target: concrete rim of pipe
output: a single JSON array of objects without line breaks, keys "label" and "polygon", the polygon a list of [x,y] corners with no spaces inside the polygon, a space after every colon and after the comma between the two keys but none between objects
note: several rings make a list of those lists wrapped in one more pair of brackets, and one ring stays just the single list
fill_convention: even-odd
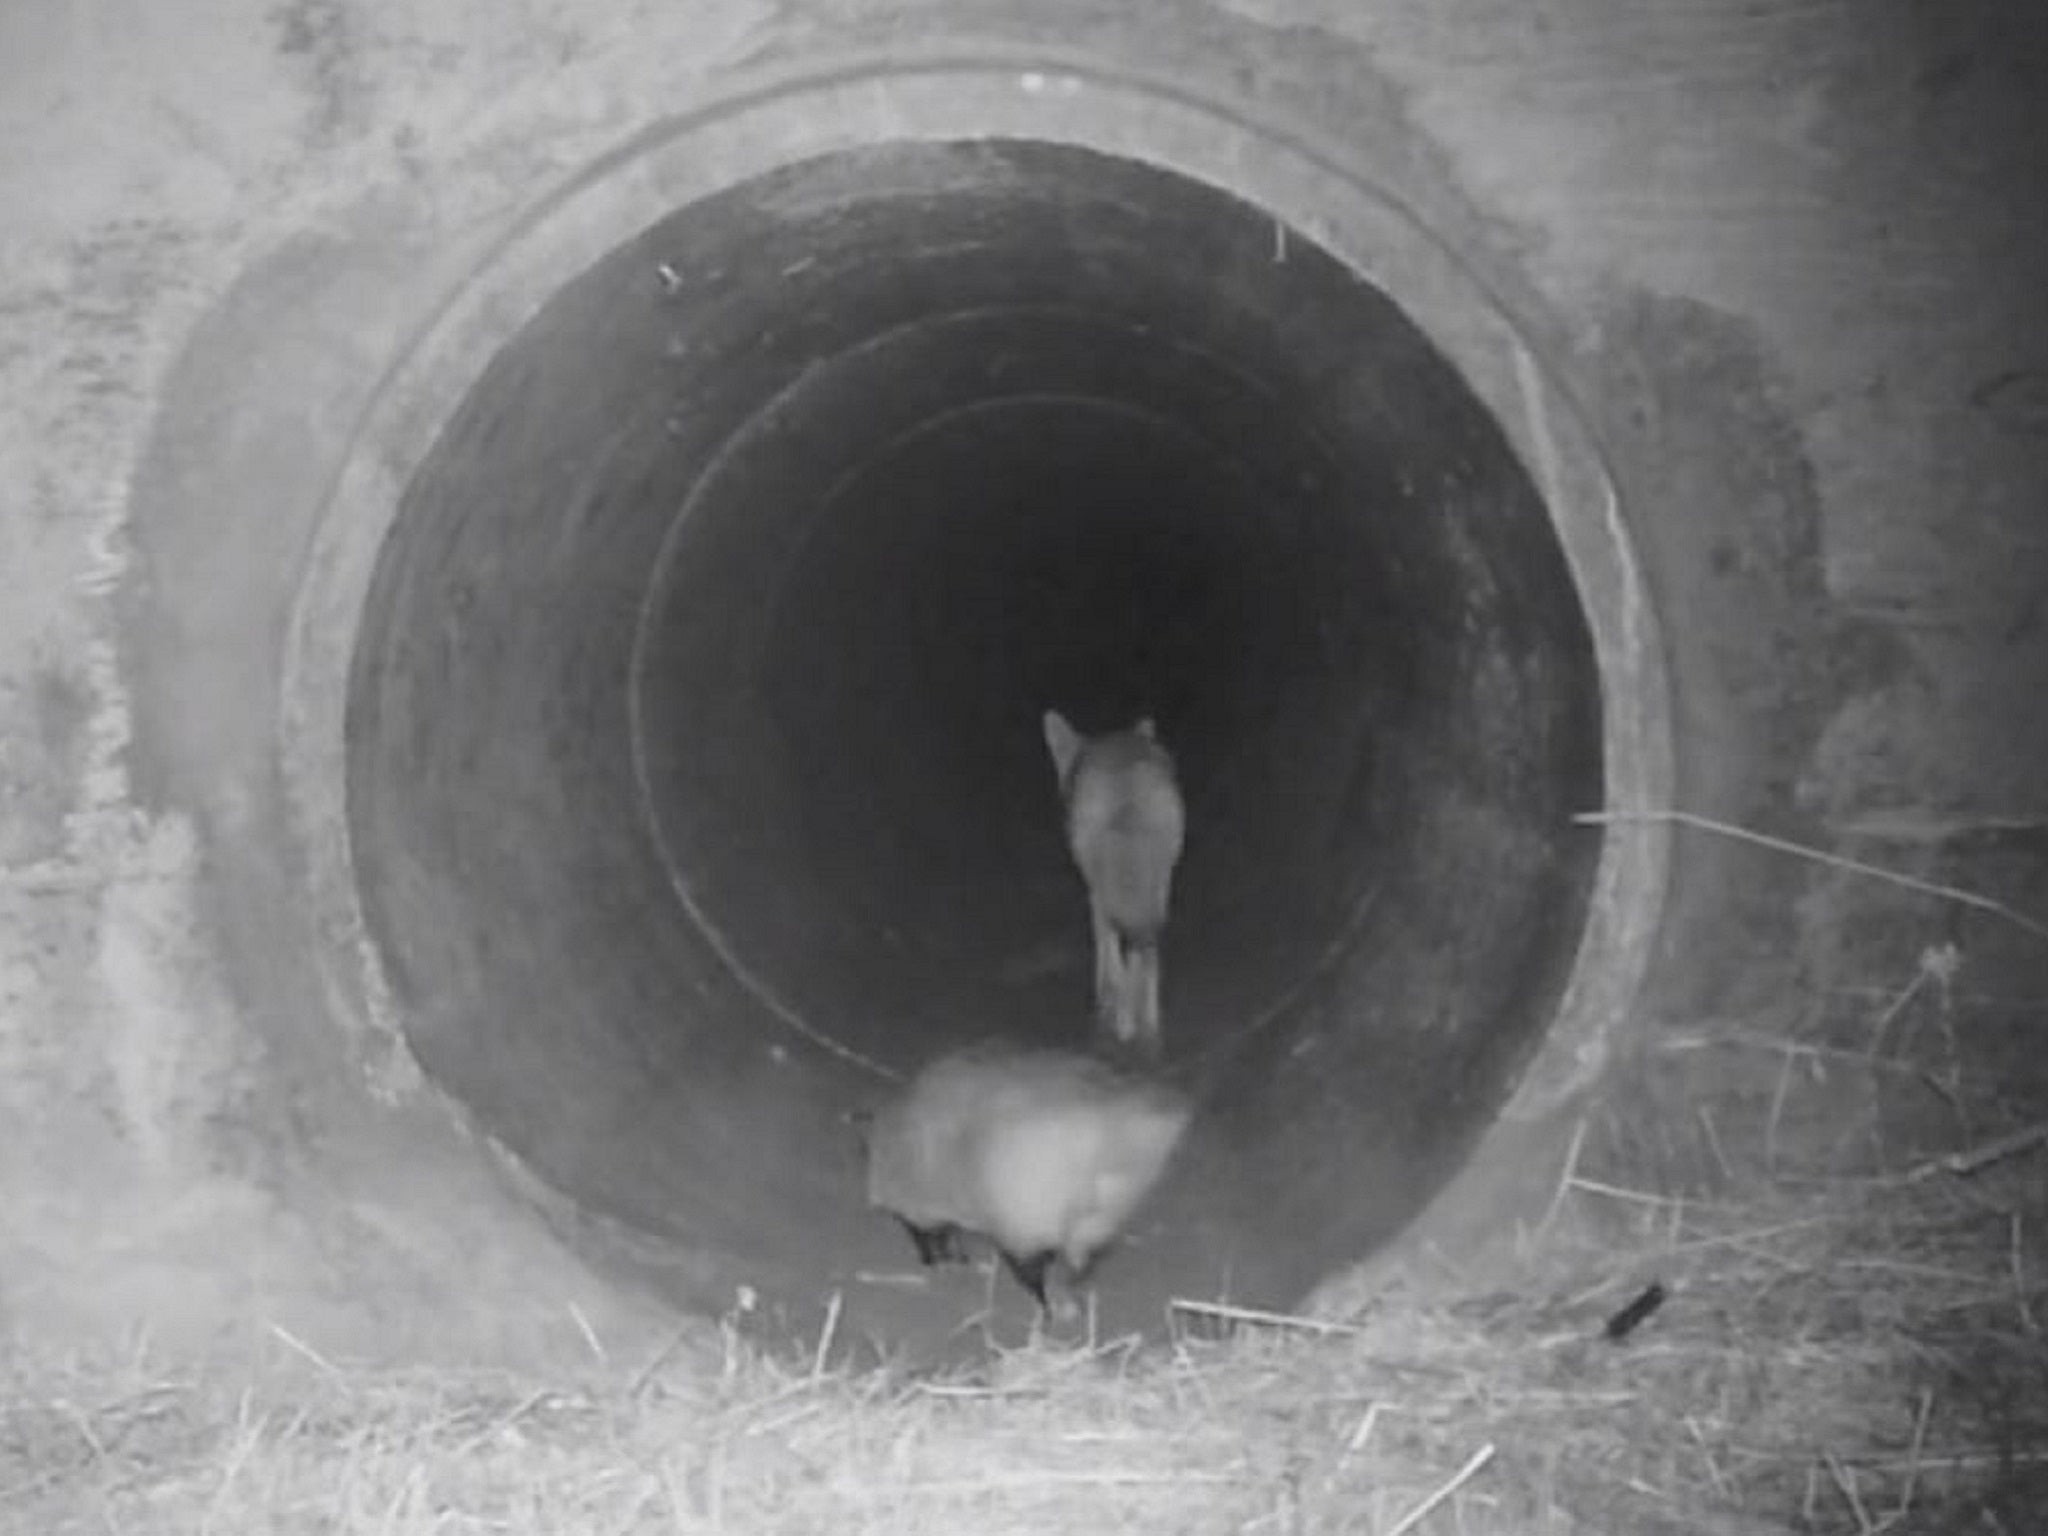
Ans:
[{"label": "concrete rim of pipe", "polygon": [[[390,370],[327,503],[293,620],[285,668],[282,756],[318,920],[331,1007],[366,1050],[422,1028],[402,1007],[365,910],[349,822],[349,680],[381,551],[418,470],[495,357],[560,289],[668,216],[787,166],[892,143],[936,146],[997,140],[1097,152],[1223,190],[1271,217],[1276,231],[1311,240],[1392,300],[1460,374],[1533,480],[1578,598],[1597,670],[1600,775],[1609,805],[1664,805],[1672,769],[1661,643],[1611,478],[1579,410],[1516,316],[1480,276],[1333,148],[1164,82],[1068,61],[996,54],[899,67],[884,61],[823,75],[791,75],[656,127],[552,195],[488,255]],[[1594,1081],[1645,971],[1662,901],[1668,845],[1654,825],[1600,832],[1579,931],[1550,1021],[1470,1151],[1469,1167],[1484,1167],[1507,1127],[1550,1117]],[[787,1120],[755,1128],[764,1139],[833,1110],[845,1091],[799,1069],[786,1096]],[[830,1278],[763,1261],[768,1291],[821,1287]],[[705,1215],[709,1247],[747,1220],[745,1211]],[[771,1049],[775,1071],[808,1046],[795,1034]],[[711,1306],[716,1286],[677,1299]],[[1158,1274],[1140,1309],[1157,1304]]]}]

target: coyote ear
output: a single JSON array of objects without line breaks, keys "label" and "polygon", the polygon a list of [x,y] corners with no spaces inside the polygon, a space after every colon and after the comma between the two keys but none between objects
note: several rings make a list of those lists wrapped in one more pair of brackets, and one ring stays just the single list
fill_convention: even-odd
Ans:
[{"label": "coyote ear", "polygon": [[1152,716],[1147,715],[1140,718],[1134,727],[1135,733],[1148,741],[1156,741],[1157,737],[1155,720]]},{"label": "coyote ear", "polygon": [[1081,748],[1081,740],[1077,732],[1057,710],[1047,709],[1043,717],[1043,728],[1046,743],[1059,777],[1063,781],[1068,777],[1074,760]]}]

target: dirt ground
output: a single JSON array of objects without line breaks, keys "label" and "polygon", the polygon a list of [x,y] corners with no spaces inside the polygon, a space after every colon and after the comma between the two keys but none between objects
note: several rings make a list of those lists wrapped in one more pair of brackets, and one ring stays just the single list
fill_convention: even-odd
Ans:
[{"label": "dirt ground", "polygon": [[0,1500],[26,1529],[388,1530],[1043,1530],[1558,1533],[2030,1532],[2048,1486],[2048,1277],[2048,1080],[2025,1042],[2048,1000],[1981,993],[1959,951],[1937,946],[1864,984],[1808,994],[1783,1012],[1672,1029],[1628,1071],[1628,1105],[1587,1118],[1565,1177],[1486,1274],[1424,1274],[1342,1316],[1252,1318],[1187,1311],[1172,1342],[1143,1348],[1127,1336],[1008,1344],[944,1371],[838,1364],[831,1318],[812,1346],[767,1354],[745,1341],[743,1316],[677,1332],[652,1351],[587,1333],[583,1355],[549,1371],[363,1366],[275,1329],[259,1357],[195,1365],[139,1333],[83,1353],[18,1355],[0,1397]]}]

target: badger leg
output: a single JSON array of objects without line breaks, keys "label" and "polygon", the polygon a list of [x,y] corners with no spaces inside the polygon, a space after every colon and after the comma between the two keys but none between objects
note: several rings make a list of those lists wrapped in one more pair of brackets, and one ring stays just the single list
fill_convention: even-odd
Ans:
[{"label": "badger leg", "polygon": [[960,1261],[963,1256],[960,1249],[958,1229],[950,1224],[943,1223],[922,1227],[899,1215],[900,1220],[915,1244],[920,1263],[928,1267],[940,1263]]},{"label": "badger leg", "polygon": [[1055,1251],[1048,1249],[1023,1258],[1003,1249],[1003,1258],[1014,1277],[1036,1300],[1042,1312],[1050,1314],[1051,1308],[1047,1298],[1045,1283],[1049,1267],[1055,1257]]}]

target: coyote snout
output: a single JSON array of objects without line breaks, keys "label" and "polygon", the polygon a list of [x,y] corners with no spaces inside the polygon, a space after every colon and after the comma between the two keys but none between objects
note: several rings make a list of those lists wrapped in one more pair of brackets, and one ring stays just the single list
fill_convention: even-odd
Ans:
[{"label": "coyote snout", "polygon": [[1070,850],[1088,888],[1095,947],[1095,1004],[1100,1025],[1115,1041],[1155,1058],[1160,1048],[1160,939],[1168,917],[1173,873],[1184,844],[1185,814],[1171,754],[1158,740],[1153,720],[1145,716],[1130,729],[1094,737],[1081,736],[1058,711],[1046,711],[1043,731],[1060,780]]}]

